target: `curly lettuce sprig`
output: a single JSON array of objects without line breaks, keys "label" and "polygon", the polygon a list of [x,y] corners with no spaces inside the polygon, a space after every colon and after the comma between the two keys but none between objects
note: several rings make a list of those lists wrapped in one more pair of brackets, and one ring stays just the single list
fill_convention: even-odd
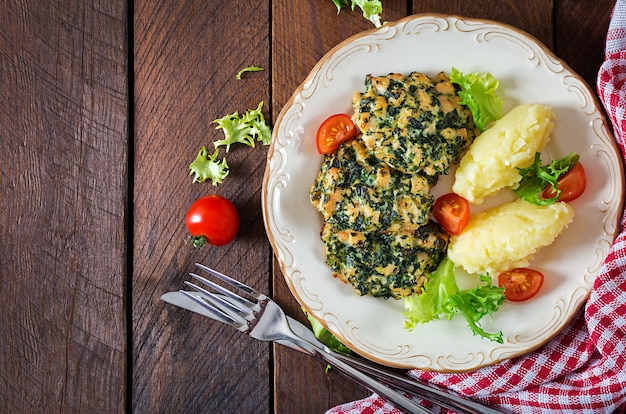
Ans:
[{"label": "curly lettuce sprig", "polygon": [[219,162],[217,158],[221,147],[225,147],[228,153],[232,144],[240,143],[254,148],[257,141],[259,141],[264,145],[269,145],[271,141],[271,129],[267,124],[262,112],[263,101],[261,101],[256,109],[248,111],[241,115],[236,112],[212,121],[217,124],[216,129],[221,129],[224,134],[224,139],[214,141],[215,152],[210,156],[205,146],[202,147],[194,161],[189,166],[190,170],[190,175],[194,175],[193,182],[203,182],[211,179],[214,186],[222,182],[228,174],[229,170],[225,157]]},{"label": "curly lettuce sprig", "polygon": [[235,77],[237,80],[241,80],[244,73],[251,72],[255,72],[262,71],[265,69],[263,68],[258,66],[252,65],[253,66],[249,66],[242,69],[237,73]]},{"label": "curly lettuce sprig", "polygon": [[332,0],[336,6],[339,13],[344,6],[350,6],[353,11],[358,6],[362,11],[363,17],[373,23],[377,28],[381,26],[381,22],[382,4],[380,0]]},{"label": "curly lettuce sprig", "polygon": [[228,152],[232,144],[237,143],[241,143],[249,146],[255,148],[255,141],[260,141],[264,145],[269,145],[271,138],[271,129],[266,123],[262,111],[263,101],[261,101],[256,110],[250,110],[241,115],[236,112],[212,121],[217,124],[216,129],[222,129],[224,134],[225,138],[221,140],[216,140],[214,143],[215,148],[222,146],[226,146],[226,152]]},{"label": "curly lettuce sprig", "polygon": [[204,182],[210,179],[215,187],[225,179],[229,172],[229,168],[225,159],[218,161],[217,158],[220,149],[216,149],[212,155],[209,155],[207,149],[204,145],[199,152],[195,160],[189,165],[190,171],[189,175],[194,175],[193,182]]},{"label": "curly lettuce sprig", "polygon": [[405,313],[405,329],[411,331],[419,324],[425,323],[443,317],[450,319],[459,312],[465,319],[473,334],[503,344],[503,337],[502,332],[492,333],[486,332],[480,325],[480,320],[485,316],[490,316],[499,309],[500,305],[505,301],[504,289],[492,285],[490,276],[484,275],[480,276],[481,284],[472,289],[460,290],[456,282],[455,264],[446,256],[431,277],[424,285],[420,294],[412,295],[404,299]]},{"label": "curly lettuce sprig", "polygon": [[503,111],[503,100],[495,93],[499,85],[499,81],[489,73],[474,73],[464,74],[453,67],[450,76],[450,82],[459,85],[461,89],[458,94],[461,99],[461,104],[466,105],[471,111],[476,127],[482,132],[487,128],[490,123],[502,117]]},{"label": "curly lettuce sprig", "polygon": [[[580,157],[577,153],[573,152],[562,158],[554,160],[548,164],[542,166],[541,161],[541,155],[538,151],[535,155],[533,164],[527,168],[517,168],[522,177],[517,188],[513,190],[520,198],[533,204],[540,205],[550,205],[555,203],[559,198],[561,192],[558,187],[558,181],[560,177],[564,175],[578,162]],[[553,191],[553,196],[548,198],[543,197],[544,189],[550,185]]]}]

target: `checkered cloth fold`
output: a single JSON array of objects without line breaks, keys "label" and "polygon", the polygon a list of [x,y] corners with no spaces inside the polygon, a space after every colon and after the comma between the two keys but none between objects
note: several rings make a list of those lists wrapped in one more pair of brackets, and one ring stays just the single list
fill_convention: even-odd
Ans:
[{"label": "checkered cloth fold", "polygon": [[[528,354],[468,373],[443,373],[412,370],[407,375],[419,380],[446,387],[460,394],[505,412],[518,413],[608,413],[625,410],[626,397],[626,220],[622,217],[620,232],[599,272],[588,300],[569,325],[544,346]],[[598,93],[612,124],[615,137],[622,154],[626,153],[626,0],[617,0],[607,36],[605,62],[600,68],[597,84]],[[374,394],[368,398],[332,408],[327,414],[399,413],[399,411]]]}]

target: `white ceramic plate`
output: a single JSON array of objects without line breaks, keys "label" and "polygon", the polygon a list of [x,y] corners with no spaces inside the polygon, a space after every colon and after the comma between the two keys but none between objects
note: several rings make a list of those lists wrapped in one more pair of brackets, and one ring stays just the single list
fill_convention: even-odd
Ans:
[{"label": "white ceramic plate", "polygon": [[[441,15],[416,15],[352,37],[331,50],[315,67],[282,110],[275,124],[263,186],[263,206],[266,229],[288,285],[296,299],[344,343],[363,356],[389,366],[442,371],[468,371],[528,352],[545,343],[570,321],[587,298],[597,273],[615,236],[622,203],[623,183],[621,161],[596,99],[586,83],[546,48],[525,33],[503,24]],[[309,202],[309,190],[323,162],[314,145],[317,128],[325,118],[335,113],[351,113],[351,99],[354,91],[363,91],[365,75],[418,71],[434,76],[440,71],[450,72],[453,66],[464,72],[491,72],[500,82],[499,94],[505,99],[505,111],[521,103],[549,104],[557,115],[551,141],[544,152],[547,159],[564,156],[572,151],[579,153],[587,173],[588,186],[584,195],[572,203],[576,214],[574,221],[555,243],[541,250],[530,265],[546,274],[546,279],[539,295],[524,303],[505,303],[490,322],[486,319],[482,325],[488,331],[503,331],[505,341],[501,345],[473,335],[460,315],[449,321],[444,319],[421,325],[411,332],[404,330],[403,301],[358,296],[351,287],[333,277],[323,258],[323,245],[319,236],[323,220]],[[480,210],[513,198],[506,190],[486,202]],[[435,195],[450,190],[451,179],[442,179],[433,191]],[[470,284],[469,276],[458,272],[459,286]]]}]

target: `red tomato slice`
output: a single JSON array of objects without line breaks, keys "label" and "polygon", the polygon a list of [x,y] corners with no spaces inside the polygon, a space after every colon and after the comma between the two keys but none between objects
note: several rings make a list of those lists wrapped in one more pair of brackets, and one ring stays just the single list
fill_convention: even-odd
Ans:
[{"label": "red tomato slice", "polygon": [[438,198],[435,202],[433,208],[433,215],[436,221],[449,233],[455,235],[459,234],[465,227],[469,221],[470,213],[470,206],[468,201],[462,197],[454,193],[448,193]]},{"label": "red tomato slice", "polygon": [[543,283],[544,279],[544,275],[538,271],[526,268],[517,268],[501,273],[498,277],[498,285],[505,288],[505,296],[508,300],[518,302],[527,300],[536,295]]},{"label": "red tomato slice", "polygon": [[357,134],[357,129],[350,116],[345,114],[335,114],[326,119],[320,126],[317,132],[316,140],[318,152],[321,154],[327,154],[336,150],[340,144],[348,140],[355,138]]},{"label": "red tomato slice", "polygon": [[[574,200],[582,195],[586,188],[586,175],[582,164],[578,162],[565,174],[557,180],[557,187],[561,192],[557,201],[569,202]],[[554,197],[555,193],[551,184],[547,186],[542,195],[546,199]]]},{"label": "red tomato slice", "polygon": [[223,197],[216,195],[209,195],[196,200],[190,207],[186,215],[186,225],[189,231],[194,238],[194,246],[198,247],[202,245],[205,241],[216,246],[222,246],[231,242],[236,236],[239,226],[239,216],[236,207],[230,201]]}]

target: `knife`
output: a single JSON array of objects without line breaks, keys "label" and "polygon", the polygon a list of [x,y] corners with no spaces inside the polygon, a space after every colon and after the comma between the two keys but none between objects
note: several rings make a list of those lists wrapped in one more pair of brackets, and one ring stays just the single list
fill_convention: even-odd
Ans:
[{"label": "knife", "polygon": [[[360,357],[343,354],[330,350],[316,338],[313,332],[298,320],[286,315],[288,323],[293,333],[323,352],[329,352],[339,359],[384,383],[446,408],[465,414],[502,414],[502,412],[472,401],[466,400],[448,391],[418,382],[414,380],[412,381],[397,370],[386,368]],[[161,299],[165,302],[209,318],[214,319],[213,315],[204,307],[187,295],[194,293],[186,291],[184,295],[179,290],[162,294]],[[288,341],[279,340],[274,342],[309,355],[313,354]]]}]

